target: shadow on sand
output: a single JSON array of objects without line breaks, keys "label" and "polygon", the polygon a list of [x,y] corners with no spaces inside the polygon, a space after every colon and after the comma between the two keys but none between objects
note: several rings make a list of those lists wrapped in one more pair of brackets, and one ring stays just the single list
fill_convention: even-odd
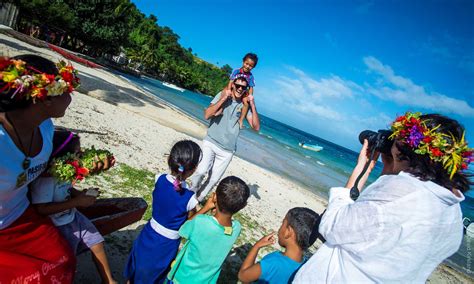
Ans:
[{"label": "shadow on sand", "polygon": [[101,78],[84,73],[80,74],[81,84],[77,91],[87,93],[91,92],[95,96],[106,102],[111,104],[116,105],[120,103],[126,104],[137,107],[142,107],[149,104],[150,105],[161,108],[165,108],[160,104],[158,103],[157,99],[153,98],[133,89],[116,85],[108,82]]}]

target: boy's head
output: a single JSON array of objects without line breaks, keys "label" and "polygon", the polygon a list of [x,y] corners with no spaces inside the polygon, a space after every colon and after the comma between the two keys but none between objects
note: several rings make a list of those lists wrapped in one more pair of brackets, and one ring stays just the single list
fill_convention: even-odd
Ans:
[{"label": "boy's head", "polygon": [[316,241],[318,234],[317,232],[320,219],[320,215],[308,208],[301,207],[297,207],[289,210],[285,217],[281,226],[278,232],[278,241],[280,246],[285,247],[291,242],[296,243],[302,250],[306,250],[308,248]]},{"label": "boy's head", "polygon": [[247,200],[250,196],[250,192],[249,188],[244,181],[237,177],[233,176],[228,176],[221,181],[217,187],[215,196],[217,204],[217,208],[220,212],[233,215],[239,211],[246,206]]},{"label": "boy's head", "polygon": [[258,62],[258,58],[256,54],[252,53],[247,53],[243,58],[243,62],[242,67],[243,71],[247,73],[251,71],[252,69],[256,67]]}]

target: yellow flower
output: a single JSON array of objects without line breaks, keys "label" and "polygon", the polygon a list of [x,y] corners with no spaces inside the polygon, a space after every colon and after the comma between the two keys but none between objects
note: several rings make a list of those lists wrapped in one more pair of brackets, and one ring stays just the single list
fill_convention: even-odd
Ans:
[{"label": "yellow flower", "polygon": [[16,70],[12,70],[11,72],[3,72],[3,81],[8,83],[14,81],[18,76],[18,72],[17,74]]}]

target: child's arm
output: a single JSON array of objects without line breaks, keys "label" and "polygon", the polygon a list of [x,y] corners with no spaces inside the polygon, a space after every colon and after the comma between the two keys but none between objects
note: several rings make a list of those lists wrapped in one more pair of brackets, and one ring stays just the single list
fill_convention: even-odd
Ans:
[{"label": "child's arm", "polygon": [[259,249],[263,247],[271,245],[275,243],[274,232],[270,234],[265,236],[258,241],[252,248],[249,252],[242,265],[239,271],[238,276],[239,280],[245,283],[250,282],[256,281],[260,278],[261,274],[261,268],[260,263],[255,263],[256,258],[258,254]]},{"label": "child's arm", "polygon": [[188,220],[191,220],[196,216],[200,214],[205,214],[211,210],[215,208],[215,193],[213,193],[207,200],[205,204],[201,209],[197,210],[197,209],[199,205],[188,213]]},{"label": "child's arm", "polygon": [[77,207],[87,207],[92,205],[96,202],[96,197],[86,195],[85,192],[80,192],[77,196],[70,199],[66,201],[60,202],[53,202],[45,203],[33,204],[39,214],[44,215],[49,215],[61,212],[70,209]]}]

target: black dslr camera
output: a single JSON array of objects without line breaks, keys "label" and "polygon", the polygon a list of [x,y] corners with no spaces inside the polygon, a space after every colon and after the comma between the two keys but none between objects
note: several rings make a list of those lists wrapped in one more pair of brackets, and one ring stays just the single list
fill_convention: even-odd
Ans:
[{"label": "black dslr camera", "polygon": [[359,135],[359,140],[362,145],[365,139],[369,140],[368,141],[368,146],[370,154],[369,160],[364,167],[362,171],[357,178],[354,185],[350,191],[350,196],[354,201],[358,198],[359,194],[358,184],[368,168],[370,161],[374,160],[375,155],[375,151],[377,151],[384,154],[391,155],[391,148],[393,144],[393,140],[389,138],[393,131],[387,130],[379,130],[376,132],[369,130],[363,130]]},{"label": "black dslr camera", "polygon": [[379,130],[376,132],[369,130],[363,130],[359,135],[359,140],[362,145],[365,139],[369,140],[368,141],[369,151],[375,150],[381,153],[391,155],[391,148],[393,144],[393,140],[389,138],[393,131],[387,130]]}]

